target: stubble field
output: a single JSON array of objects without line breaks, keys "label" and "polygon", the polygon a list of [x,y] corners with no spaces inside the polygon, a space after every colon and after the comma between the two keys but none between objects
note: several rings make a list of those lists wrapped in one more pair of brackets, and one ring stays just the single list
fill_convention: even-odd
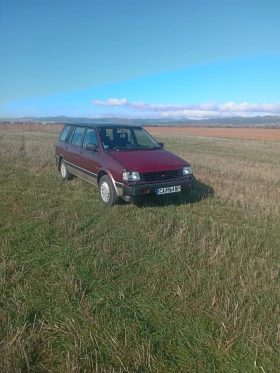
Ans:
[{"label": "stubble field", "polygon": [[[230,127],[226,128],[220,127],[181,127],[172,126],[158,127],[154,127],[145,127],[151,134],[156,133],[167,134],[165,135],[174,134],[196,136],[224,138],[246,139],[257,140],[280,141],[280,128],[276,129],[264,128],[245,128],[241,127],[237,128]],[[65,124],[53,123],[44,124],[42,123],[16,123],[0,123],[0,130],[12,130],[54,132],[60,132]]]},{"label": "stubble field", "polygon": [[54,148],[58,133],[43,131],[0,131],[0,169],[1,185],[0,246],[1,250],[0,293],[0,372],[225,372],[278,372],[280,365],[280,168],[279,162],[280,142],[198,136],[185,134],[167,133],[158,129],[154,138],[165,143],[165,148],[190,161],[198,181],[197,186],[189,195],[158,200],[150,199],[145,203],[138,202],[107,208],[100,203],[97,189],[81,179],[63,183],[55,167]]},{"label": "stubble field", "polygon": [[250,128],[228,128],[194,127],[148,127],[147,129],[151,134],[155,133],[174,134],[178,134],[196,136],[226,138],[242,139],[261,140],[280,141],[280,129]]}]

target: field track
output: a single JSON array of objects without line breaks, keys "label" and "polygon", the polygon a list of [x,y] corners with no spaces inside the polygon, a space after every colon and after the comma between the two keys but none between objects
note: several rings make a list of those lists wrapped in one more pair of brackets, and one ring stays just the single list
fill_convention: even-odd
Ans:
[{"label": "field track", "polygon": [[280,129],[274,129],[252,128],[218,128],[196,127],[146,127],[147,131],[151,133],[180,134],[192,135],[197,136],[218,137],[227,138],[246,139],[259,140],[280,141]]}]

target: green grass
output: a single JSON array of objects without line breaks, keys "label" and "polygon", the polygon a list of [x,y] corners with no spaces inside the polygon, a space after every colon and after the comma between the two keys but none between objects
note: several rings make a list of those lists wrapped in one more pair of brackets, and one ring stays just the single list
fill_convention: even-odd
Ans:
[{"label": "green grass", "polygon": [[189,160],[199,181],[197,189],[187,196],[127,204],[106,208],[100,203],[97,188],[79,179],[64,183],[55,169],[54,147],[57,133],[1,131],[0,140],[1,213],[0,218],[1,272],[0,283],[0,368],[1,372],[258,372],[278,372],[280,364],[280,175],[279,157],[280,143],[273,142],[221,139],[157,134],[157,139],[165,142],[166,148]]}]

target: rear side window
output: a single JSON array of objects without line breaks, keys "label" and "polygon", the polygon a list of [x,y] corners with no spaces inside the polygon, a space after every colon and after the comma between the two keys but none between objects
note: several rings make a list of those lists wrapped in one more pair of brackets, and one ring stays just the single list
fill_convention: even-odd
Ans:
[{"label": "rear side window", "polygon": [[75,128],[70,140],[70,143],[74,145],[81,146],[82,142],[83,136],[85,129],[84,127],[77,127]]},{"label": "rear side window", "polygon": [[65,142],[68,134],[72,126],[70,125],[66,125],[63,130],[60,136],[59,140]]}]

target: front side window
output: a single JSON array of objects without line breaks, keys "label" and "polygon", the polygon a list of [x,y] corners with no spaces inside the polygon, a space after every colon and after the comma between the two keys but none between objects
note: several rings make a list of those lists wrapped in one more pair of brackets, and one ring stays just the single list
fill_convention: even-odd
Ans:
[{"label": "front side window", "polygon": [[70,125],[66,125],[63,130],[60,136],[59,140],[65,142],[67,138],[67,134],[68,135],[70,130],[72,126]]},{"label": "front side window", "polygon": [[95,129],[87,129],[86,133],[84,138],[83,147],[86,148],[87,144],[93,144],[99,147],[99,145]]},{"label": "front side window", "polygon": [[84,127],[76,127],[74,130],[70,140],[70,143],[74,145],[81,146],[82,142],[83,136],[85,129]]}]

